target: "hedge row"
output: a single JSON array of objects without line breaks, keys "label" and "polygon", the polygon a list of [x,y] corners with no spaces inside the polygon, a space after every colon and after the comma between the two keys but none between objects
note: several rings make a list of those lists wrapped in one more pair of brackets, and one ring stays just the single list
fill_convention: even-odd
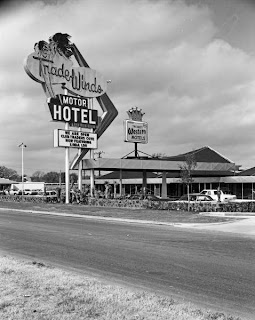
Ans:
[{"label": "hedge row", "polygon": [[[93,206],[104,207],[135,208],[150,209],[159,210],[182,211],[188,211],[188,203],[186,203],[175,201],[166,201],[162,200],[158,201],[152,200],[146,200],[115,199],[87,198],[86,205]],[[248,201],[246,202],[239,202],[217,203],[217,204],[208,202],[206,203],[201,202],[199,203],[190,203],[189,210],[193,212],[255,212],[255,201]],[[56,201],[46,197],[23,196],[0,195],[0,201],[9,202],[26,202],[41,203],[56,202]],[[80,203],[84,205],[85,203]]]},{"label": "hedge row", "polygon": [[[188,211],[188,203],[186,203],[175,201],[166,201],[162,200],[158,201],[152,200],[138,200],[120,199],[122,200],[114,199],[101,199],[89,198],[88,204],[92,206],[109,207],[135,208],[139,208],[157,210],[181,211]],[[218,211],[218,207],[216,204],[206,203],[190,203],[190,211],[199,212],[211,212]]]},{"label": "hedge row", "polygon": [[44,196],[37,197],[31,196],[26,196],[24,195],[23,197],[18,195],[0,195],[0,202],[25,202],[40,203],[44,203],[51,202],[49,198],[47,198]]}]

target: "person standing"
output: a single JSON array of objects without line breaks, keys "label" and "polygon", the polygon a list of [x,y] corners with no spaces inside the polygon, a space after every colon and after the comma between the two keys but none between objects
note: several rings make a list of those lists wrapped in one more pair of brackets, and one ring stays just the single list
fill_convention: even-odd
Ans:
[{"label": "person standing", "polygon": [[217,192],[218,202],[221,202],[221,198],[220,200],[221,196],[221,191],[219,186],[217,189]]}]

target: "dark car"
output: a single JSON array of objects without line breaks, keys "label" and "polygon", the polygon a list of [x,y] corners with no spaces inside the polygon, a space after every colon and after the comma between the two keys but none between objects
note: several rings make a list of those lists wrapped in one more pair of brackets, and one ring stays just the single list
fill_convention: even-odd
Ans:
[{"label": "dark car", "polygon": [[163,198],[159,196],[152,195],[148,195],[145,197],[149,200],[156,201],[172,201],[172,199],[171,199],[167,197],[168,198]]}]

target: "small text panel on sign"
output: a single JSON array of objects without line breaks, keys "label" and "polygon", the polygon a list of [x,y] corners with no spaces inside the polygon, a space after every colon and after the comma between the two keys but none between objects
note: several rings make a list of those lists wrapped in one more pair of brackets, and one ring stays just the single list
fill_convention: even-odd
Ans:
[{"label": "small text panel on sign", "polygon": [[93,133],[79,131],[69,130],[55,129],[54,132],[54,147],[65,147],[78,148],[97,149],[97,134]]}]

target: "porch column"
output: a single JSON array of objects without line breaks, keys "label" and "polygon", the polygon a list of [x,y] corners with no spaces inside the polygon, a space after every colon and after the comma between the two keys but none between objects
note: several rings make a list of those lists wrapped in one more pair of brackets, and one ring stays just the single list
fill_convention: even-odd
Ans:
[{"label": "porch column", "polygon": [[120,176],[119,180],[120,188],[120,196],[124,195],[123,194],[122,189],[122,171],[120,168]]},{"label": "porch column", "polygon": [[143,196],[146,196],[147,192],[147,174],[146,170],[143,170],[143,175],[142,188]]},{"label": "porch column", "polygon": [[163,171],[162,174],[162,192],[161,197],[164,198],[162,199],[167,198],[167,190],[166,175],[166,171]]}]

